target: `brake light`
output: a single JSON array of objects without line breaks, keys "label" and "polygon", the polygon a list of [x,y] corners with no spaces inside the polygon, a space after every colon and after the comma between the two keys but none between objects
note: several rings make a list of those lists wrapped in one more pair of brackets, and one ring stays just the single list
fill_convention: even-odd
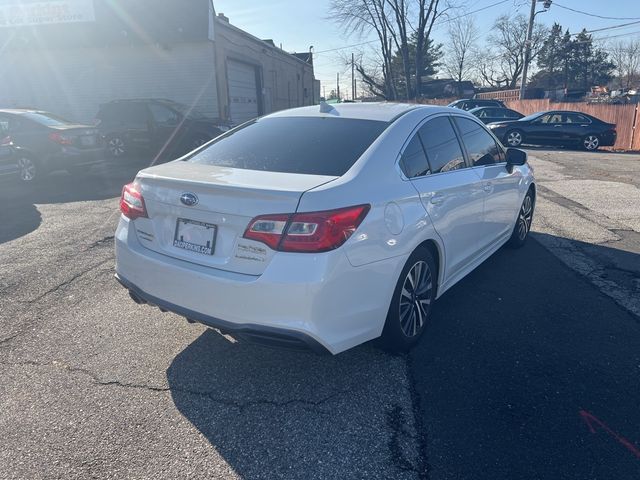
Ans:
[{"label": "brake light", "polygon": [[329,251],[337,248],[344,244],[360,225],[370,209],[370,205],[360,205],[335,210],[303,213],[258,216],[251,221],[244,234],[244,238],[255,240],[264,243],[274,250],[289,252],[313,253]]},{"label": "brake light", "polygon": [[7,136],[1,139],[0,140],[0,145],[2,146],[6,146],[11,145],[12,141],[12,140],[11,136]]},{"label": "brake light", "polygon": [[120,209],[123,215],[132,220],[142,217],[147,219],[148,217],[144,200],[135,183],[131,183],[124,186],[122,192],[120,203]]},{"label": "brake light", "polygon": [[71,138],[68,137],[57,132],[54,132],[49,134],[49,139],[52,141],[61,145],[72,145],[73,142]]}]

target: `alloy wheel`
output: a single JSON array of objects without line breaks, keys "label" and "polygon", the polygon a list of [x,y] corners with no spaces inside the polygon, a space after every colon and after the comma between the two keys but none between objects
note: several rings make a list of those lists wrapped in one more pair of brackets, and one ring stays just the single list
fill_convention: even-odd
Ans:
[{"label": "alloy wheel", "polygon": [[583,142],[585,149],[590,150],[595,150],[598,148],[599,144],[599,140],[597,136],[595,135],[589,135],[587,136],[586,136]]},{"label": "alloy wheel", "polygon": [[118,137],[114,137],[109,140],[108,145],[109,151],[114,157],[118,157],[122,156],[125,152],[125,147],[124,143],[122,139]]},{"label": "alloy wheel", "polygon": [[531,195],[527,194],[523,202],[521,209],[519,213],[518,226],[518,237],[520,241],[523,241],[528,233],[531,227],[532,220],[533,214],[533,201]]},{"label": "alloy wheel", "polygon": [[406,337],[414,337],[419,334],[423,326],[427,319],[430,307],[433,285],[431,270],[426,262],[421,260],[415,263],[408,272],[402,287],[399,306],[399,315],[401,330]]},{"label": "alloy wheel", "polygon": [[33,181],[36,176],[36,166],[34,162],[30,159],[26,157],[22,157],[17,161],[20,171],[19,175],[21,180],[26,182]]},{"label": "alloy wheel", "polygon": [[522,142],[522,135],[520,132],[516,131],[511,131],[507,136],[507,143],[511,146],[519,146]]}]

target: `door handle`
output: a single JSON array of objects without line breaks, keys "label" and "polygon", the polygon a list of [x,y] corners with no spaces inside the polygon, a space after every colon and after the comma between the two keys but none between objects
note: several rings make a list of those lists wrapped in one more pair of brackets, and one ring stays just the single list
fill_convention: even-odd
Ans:
[{"label": "door handle", "polygon": [[553,128],[558,128],[563,126],[560,124],[558,124],[553,126],[555,127]]},{"label": "door handle", "polygon": [[436,205],[441,205],[443,202],[444,204],[445,196],[441,194],[440,194],[435,194],[431,197],[430,202],[431,204]]}]

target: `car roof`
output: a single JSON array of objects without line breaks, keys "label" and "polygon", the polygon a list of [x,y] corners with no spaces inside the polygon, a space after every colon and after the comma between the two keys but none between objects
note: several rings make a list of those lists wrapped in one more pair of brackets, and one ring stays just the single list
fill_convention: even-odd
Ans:
[{"label": "car roof", "polygon": [[20,115],[18,114],[32,113],[42,114],[46,114],[50,113],[42,110],[32,109],[15,108],[11,108],[13,109],[0,109],[0,113],[15,114]]},{"label": "car roof", "polygon": [[353,103],[325,104],[296,108],[273,113],[264,118],[289,117],[330,117],[391,122],[408,112],[420,109],[427,111],[429,113],[437,113],[444,112],[451,113],[451,109],[447,107],[428,105],[386,102],[370,102],[365,103]]}]

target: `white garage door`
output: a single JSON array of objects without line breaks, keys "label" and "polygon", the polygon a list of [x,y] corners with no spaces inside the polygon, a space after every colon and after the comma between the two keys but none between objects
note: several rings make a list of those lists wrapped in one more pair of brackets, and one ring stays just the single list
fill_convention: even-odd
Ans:
[{"label": "white garage door", "polygon": [[256,79],[256,69],[252,65],[230,60],[227,64],[230,112],[231,119],[234,123],[239,124],[257,117],[259,115],[257,86]]}]

